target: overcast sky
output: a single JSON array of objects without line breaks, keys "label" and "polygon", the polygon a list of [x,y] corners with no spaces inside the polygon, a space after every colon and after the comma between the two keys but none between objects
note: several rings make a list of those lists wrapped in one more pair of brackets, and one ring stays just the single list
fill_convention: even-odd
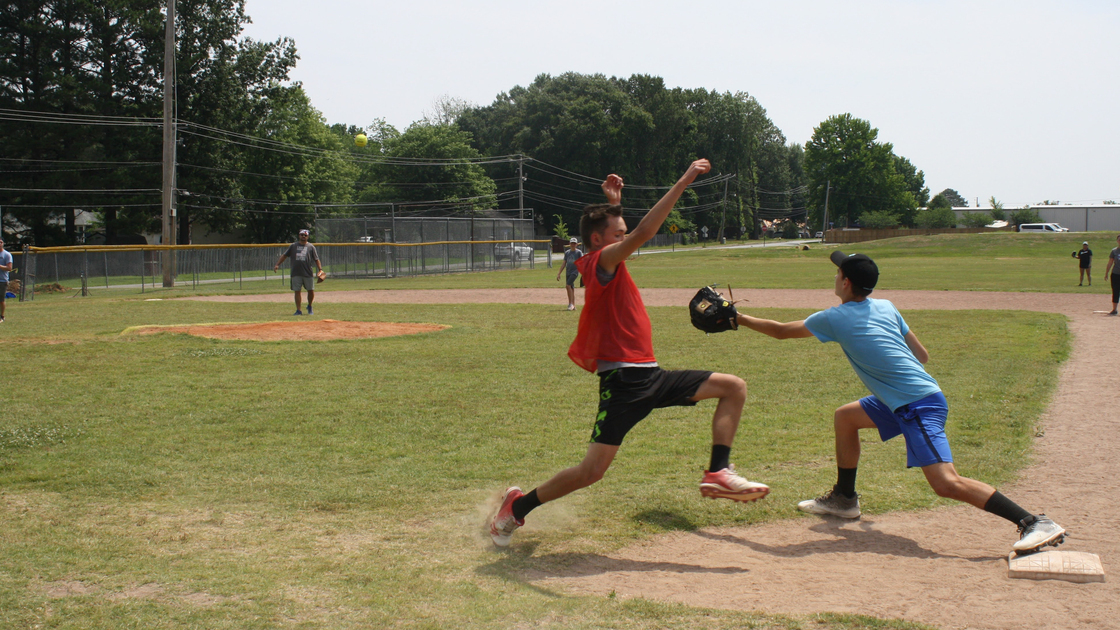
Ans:
[{"label": "overcast sky", "polygon": [[329,123],[364,125],[380,117],[402,130],[419,118],[444,94],[485,106],[516,85],[527,86],[539,74],[579,73],[626,77],[636,73],[661,76],[668,86],[748,93],[756,98],[789,141],[805,144],[820,121],[845,112],[869,121],[883,140],[921,169],[932,193],[954,187],[973,205],[994,196],[1009,208],[1050,199],[1072,204],[1120,200],[1120,6],[1118,0],[1010,1],[913,0],[841,2],[834,0],[669,2],[664,0],[614,1],[409,0],[393,2],[354,0],[247,0],[248,37],[270,41],[285,35],[294,40],[301,58],[293,74]]}]

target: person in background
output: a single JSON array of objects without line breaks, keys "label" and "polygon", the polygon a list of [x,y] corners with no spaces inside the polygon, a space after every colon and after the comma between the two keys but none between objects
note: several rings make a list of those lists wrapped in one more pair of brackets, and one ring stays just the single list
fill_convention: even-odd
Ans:
[{"label": "person in background", "polygon": [[1088,285],[1091,286],[1091,262],[1093,254],[1092,250],[1088,246],[1088,242],[1083,242],[1081,249],[1073,252],[1072,256],[1079,259],[1079,267],[1080,271],[1079,286],[1083,286],[1086,276],[1088,276]]},{"label": "person in background", "polygon": [[311,260],[318,266],[318,273],[322,273],[322,265],[314,245],[309,243],[309,230],[303,229],[298,232],[298,242],[292,243],[276,264],[273,270],[278,270],[280,266],[286,259],[291,258],[291,270],[290,279],[296,307],[295,316],[303,315],[302,310],[302,298],[301,289],[306,289],[308,297],[307,306],[307,315],[313,315],[314,290],[316,279],[316,273],[312,272]]},{"label": "person in background", "polygon": [[572,237],[569,242],[569,249],[564,252],[564,261],[562,266],[557,275],[558,282],[562,273],[566,273],[566,284],[565,286],[568,299],[568,305],[567,310],[571,311],[575,310],[575,283],[579,276],[579,271],[575,263],[584,255],[578,248],[578,238]]}]

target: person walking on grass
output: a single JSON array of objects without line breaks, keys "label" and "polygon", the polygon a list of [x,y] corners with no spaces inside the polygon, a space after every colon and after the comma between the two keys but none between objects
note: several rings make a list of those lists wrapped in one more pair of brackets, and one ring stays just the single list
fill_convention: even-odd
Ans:
[{"label": "person walking on grass", "polygon": [[4,245],[3,240],[0,240],[0,323],[5,322],[6,302],[6,296],[8,291],[9,279],[9,275],[14,266],[14,259],[11,253],[4,249]]},{"label": "person walking on grass", "polygon": [[1083,285],[1087,275],[1088,277],[1088,286],[1092,286],[1091,273],[1091,262],[1093,254],[1092,250],[1088,246],[1088,242],[1083,242],[1082,249],[1073,252],[1072,257],[1078,258],[1080,274],[1078,287]]},{"label": "person walking on grass", "polygon": [[562,273],[566,273],[566,282],[565,286],[568,299],[568,305],[567,310],[571,311],[575,310],[575,283],[579,276],[579,272],[576,263],[584,254],[578,249],[578,238],[572,237],[569,242],[569,249],[564,252],[563,264],[557,275],[558,282]]},{"label": "person walking on grass", "polygon": [[298,232],[298,242],[292,243],[274,266],[274,271],[279,269],[280,265],[287,259],[291,258],[290,286],[293,292],[296,307],[295,316],[303,316],[301,289],[306,289],[308,298],[307,305],[307,315],[313,315],[314,288],[316,279],[316,273],[312,272],[311,260],[317,265],[318,274],[322,274],[323,268],[316,249],[314,245],[309,243],[309,230],[303,229]]},{"label": "person walking on grass", "polygon": [[833,415],[838,473],[834,488],[819,498],[799,502],[798,508],[806,512],[852,519],[860,517],[859,498],[854,488],[860,453],[860,429],[877,429],[883,442],[902,433],[907,447],[907,467],[920,467],[933,490],[940,496],[965,502],[1017,524],[1020,537],[1011,547],[1018,552],[1030,552],[1048,544],[1060,544],[1066,531],[1043,514],[1031,514],[987,484],[957,474],[944,428],[949,408],[937,381],[922,366],[930,359],[927,351],[890,301],[869,298],[880,274],[873,260],[862,254],[847,255],[835,250],[830,259],[838,267],[833,287],[842,304],[813,314],[804,320],[784,323],[738,314],[738,324],[778,339],[815,337],[822,342],[838,342],[858,376],[873,395],[839,407]]},{"label": "person walking on grass", "polygon": [[1109,254],[1108,261],[1106,266],[1105,275],[1109,277],[1112,290],[1112,308],[1108,315],[1115,316],[1118,314],[1117,307],[1120,302],[1120,234],[1117,237],[1117,247],[1112,249]]},{"label": "person walking on grass", "polygon": [[612,173],[602,185],[608,204],[593,204],[584,208],[580,224],[581,236],[589,252],[576,263],[587,289],[576,336],[567,354],[580,368],[599,374],[599,408],[586,455],[578,465],[561,471],[526,495],[517,486],[509,487],[489,525],[494,544],[505,547],[532,509],[599,481],[612,462],[627,432],[657,407],[691,406],[704,399],[718,398],[712,422],[713,443],[709,466],[700,483],[702,496],[745,502],[760,499],[770,491],[766,485],[749,481],[737,474],[728,460],[746,396],[746,383],[738,376],[695,370],[662,370],[653,354],[651,323],[639,293],[626,267],[625,259],[657,233],[675,203],[696,177],[711,170],[708,160],[694,161],[686,172],[629,234],[621,210],[622,178]]}]

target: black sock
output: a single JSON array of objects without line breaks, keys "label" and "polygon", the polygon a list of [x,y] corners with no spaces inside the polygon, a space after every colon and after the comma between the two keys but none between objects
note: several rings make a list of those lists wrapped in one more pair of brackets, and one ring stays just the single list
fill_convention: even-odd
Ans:
[{"label": "black sock", "polygon": [[847,498],[851,498],[856,495],[855,488],[855,484],[858,468],[838,468],[837,482],[833,489]]},{"label": "black sock", "polygon": [[997,491],[985,502],[984,510],[1006,519],[1018,525],[1025,519],[1033,515],[1008,498]]},{"label": "black sock", "polygon": [[525,516],[534,509],[543,503],[538,498],[536,488],[529,493],[514,501],[512,507],[512,511],[515,518],[519,520],[524,520]]},{"label": "black sock", "polygon": [[713,444],[711,454],[710,462],[708,470],[711,472],[716,472],[729,467],[729,459],[731,450],[730,446],[721,445],[717,444]]}]

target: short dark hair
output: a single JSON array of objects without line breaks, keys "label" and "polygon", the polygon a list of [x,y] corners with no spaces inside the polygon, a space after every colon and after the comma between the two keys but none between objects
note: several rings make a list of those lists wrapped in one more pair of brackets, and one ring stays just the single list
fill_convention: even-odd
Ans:
[{"label": "short dark hair", "polygon": [[610,216],[622,216],[623,206],[616,204],[590,204],[584,208],[580,223],[580,231],[583,242],[589,249],[592,245],[591,234],[600,232],[606,228]]}]

